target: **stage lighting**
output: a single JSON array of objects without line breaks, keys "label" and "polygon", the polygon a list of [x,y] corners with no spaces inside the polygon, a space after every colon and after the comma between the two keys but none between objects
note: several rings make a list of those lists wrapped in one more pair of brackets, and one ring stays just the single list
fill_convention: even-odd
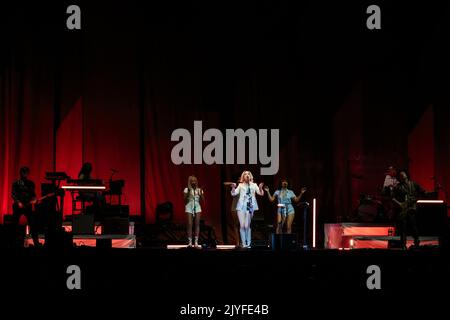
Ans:
[{"label": "stage lighting", "polygon": [[315,248],[316,246],[316,198],[314,198],[313,201],[313,240],[312,247]]}]

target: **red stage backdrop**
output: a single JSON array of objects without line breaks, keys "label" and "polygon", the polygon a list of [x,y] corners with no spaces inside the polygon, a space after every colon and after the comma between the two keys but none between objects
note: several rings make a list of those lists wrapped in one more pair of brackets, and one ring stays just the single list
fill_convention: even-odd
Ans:
[{"label": "red stage backdrop", "polygon": [[[450,182],[450,131],[447,120],[450,116],[448,88],[433,77],[421,71],[448,60],[445,50],[427,50],[427,41],[434,41],[434,25],[424,22],[418,39],[414,32],[400,47],[370,42],[370,49],[379,47],[382,52],[362,49],[358,42],[349,37],[348,29],[338,22],[321,34],[320,42],[308,29],[315,23],[305,20],[296,26],[297,11],[278,14],[267,13],[271,23],[251,6],[243,8],[230,25],[229,14],[191,15],[185,12],[198,12],[194,4],[186,3],[185,7],[161,6],[149,11],[141,10],[138,1],[128,7],[114,2],[107,6],[85,2],[83,6],[83,29],[77,32],[67,30],[59,12],[64,12],[64,5],[43,9],[42,3],[30,4],[25,11],[19,4],[2,13],[0,64],[0,216],[11,212],[11,187],[21,165],[28,165],[39,189],[46,171],[65,171],[75,179],[83,162],[92,162],[95,178],[109,179],[112,169],[119,170],[114,178],[126,180],[124,202],[130,206],[131,213],[145,216],[147,222],[154,222],[156,205],[168,201],[174,202],[176,222],[185,222],[182,192],[189,175],[194,174],[205,189],[205,221],[214,227],[219,237],[231,200],[222,184],[247,167],[254,172],[256,182],[264,181],[273,190],[280,176],[289,176],[297,193],[301,186],[307,186],[311,197],[317,197],[320,208],[319,222],[350,216],[359,193],[377,193],[382,184],[387,165],[410,166],[412,175],[429,188],[428,176],[436,176],[439,181],[441,196],[446,197]],[[173,165],[170,156],[175,143],[169,140],[174,129],[185,128],[192,132],[194,120],[203,120],[203,129],[280,129],[280,170],[277,176],[259,177],[259,166],[229,165]],[[260,198],[261,211],[274,216],[274,205]],[[321,6],[306,9],[320,13]],[[441,56],[428,56],[430,52],[441,52]],[[305,11],[305,19],[315,16]],[[417,83],[410,79],[427,79]],[[343,50],[327,50],[336,46]],[[295,44],[291,39],[303,39]],[[430,104],[434,109],[425,111]]]},{"label": "red stage backdrop", "polygon": [[[39,40],[24,31],[17,47],[21,49],[20,54],[10,58],[0,76],[0,185],[0,216],[12,212],[11,193],[11,186],[14,180],[18,178],[19,168],[27,165],[31,171],[31,178],[35,180],[38,193],[46,171],[53,169],[54,142],[53,127],[54,112],[54,81],[51,58],[42,54],[47,50],[39,45]],[[15,22],[19,24],[24,21],[19,20]],[[30,46],[22,46],[23,42]]]}]

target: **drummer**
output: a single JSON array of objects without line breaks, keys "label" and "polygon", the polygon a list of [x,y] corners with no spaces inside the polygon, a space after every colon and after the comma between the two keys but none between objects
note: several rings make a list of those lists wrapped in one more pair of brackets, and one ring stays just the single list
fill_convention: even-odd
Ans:
[{"label": "drummer", "polygon": [[306,191],[306,188],[302,188],[300,193],[297,197],[292,190],[288,189],[289,184],[286,178],[280,180],[279,186],[278,190],[275,191],[273,195],[271,195],[269,187],[265,186],[265,191],[267,192],[269,200],[272,202],[274,202],[276,198],[278,200],[277,213],[277,224],[276,233],[278,234],[283,232],[283,228],[286,223],[286,233],[292,233],[292,224],[294,220],[295,215],[295,211],[292,202],[299,202]]}]

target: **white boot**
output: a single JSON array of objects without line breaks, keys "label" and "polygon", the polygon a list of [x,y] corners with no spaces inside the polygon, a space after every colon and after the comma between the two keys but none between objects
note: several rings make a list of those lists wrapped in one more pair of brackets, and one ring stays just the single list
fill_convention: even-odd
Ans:
[{"label": "white boot", "polygon": [[198,243],[198,237],[195,237],[194,240],[194,247],[196,248],[200,248],[200,247]]},{"label": "white boot", "polygon": [[246,241],[247,239],[246,246],[247,248],[251,248],[251,228],[248,228],[247,230]]},{"label": "white boot", "polygon": [[240,228],[241,245],[244,249],[246,246],[246,230],[244,228]]}]

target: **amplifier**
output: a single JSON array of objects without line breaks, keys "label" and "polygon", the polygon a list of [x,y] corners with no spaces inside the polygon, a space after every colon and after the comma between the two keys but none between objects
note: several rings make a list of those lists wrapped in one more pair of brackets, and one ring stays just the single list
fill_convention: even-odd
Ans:
[{"label": "amplifier", "polygon": [[425,202],[418,201],[417,206],[417,215],[416,217],[419,234],[421,236],[439,236],[444,232],[444,228],[447,222],[447,206],[445,202],[439,203],[429,202],[423,201]]},{"label": "amplifier", "polygon": [[93,215],[85,214],[78,214],[72,216],[72,234],[82,234],[93,235],[94,233],[94,217]]},{"label": "amplifier", "polygon": [[447,211],[447,206],[446,202],[442,201],[435,201],[419,200],[417,203],[417,214],[416,219],[418,230],[419,236],[439,236],[439,243],[441,247],[448,247],[450,245],[449,240],[449,235]]}]

